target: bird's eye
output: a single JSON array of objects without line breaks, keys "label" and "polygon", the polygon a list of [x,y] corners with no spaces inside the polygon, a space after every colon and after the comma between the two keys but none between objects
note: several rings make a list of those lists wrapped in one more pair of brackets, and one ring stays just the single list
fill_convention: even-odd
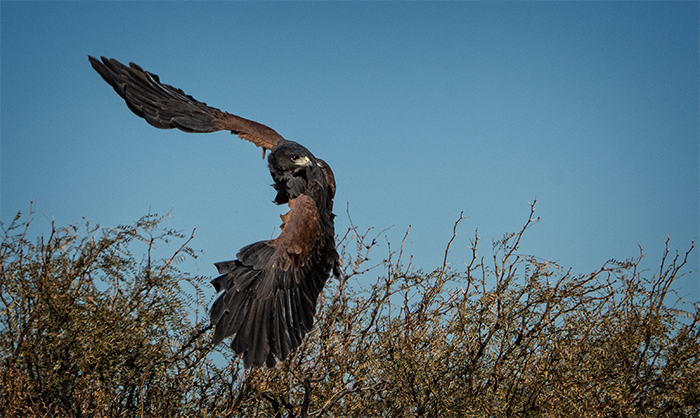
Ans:
[{"label": "bird's eye", "polygon": [[303,166],[308,165],[310,161],[309,157],[305,156],[304,156],[295,155],[291,157],[292,162],[296,165]]}]

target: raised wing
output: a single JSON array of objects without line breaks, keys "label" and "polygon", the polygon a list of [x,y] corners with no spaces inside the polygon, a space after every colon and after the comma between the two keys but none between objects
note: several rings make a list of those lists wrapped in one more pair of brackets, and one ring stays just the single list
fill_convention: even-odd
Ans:
[{"label": "raised wing", "polygon": [[228,130],[242,138],[251,142],[265,150],[271,150],[280,143],[285,142],[284,138],[271,128],[256,122],[225,112],[201,102],[186,94],[180,89],[161,83],[158,76],[143,70],[140,66],[130,62],[128,67],[114,59],[101,57],[101,61],[89,55],[89,60],[92,66],[101,76],[125,101],[128,107],[137,115],[143,118],[152,126],[162,129],[179,129],[185,132],[200,133]]}]

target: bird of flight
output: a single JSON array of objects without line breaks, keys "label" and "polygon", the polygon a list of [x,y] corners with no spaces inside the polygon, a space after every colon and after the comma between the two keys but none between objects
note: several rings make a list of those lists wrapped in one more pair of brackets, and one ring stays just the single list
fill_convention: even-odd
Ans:
[{"label": "bird of flight", "polygon": [[243,357],[245,367],[275,366],[276,359],[283,360],[301,343],[313,324],[317,299],[331,273],[340,277],[339,257],[336,250],[332,209],[336,184],[330,167],[300,144],[285,139],[269,127],[216,109],[196,100],[179,89],[160,82],[159,77],[130,62],[128,67],[115,60],[103,57],[99,60],[90,56],[90,64],[100,75],[125,101],[130,110],[156,128],[165,129],[176,128],[185,132],[200,133],[228,130],[263,149],[263,158],[269,149],[268,164],[277,194],[273,202],[279,205],[288,204],[290,211],[281,216],[283,223],[281,232],[277,238],[258,242],[242,247],[235,260],[215,263],[220,275],[211,282],[219,294],[210,311],[210,321],[215,327],[213,342],[217,344],[227,337],[232,336],[231,348]]}]

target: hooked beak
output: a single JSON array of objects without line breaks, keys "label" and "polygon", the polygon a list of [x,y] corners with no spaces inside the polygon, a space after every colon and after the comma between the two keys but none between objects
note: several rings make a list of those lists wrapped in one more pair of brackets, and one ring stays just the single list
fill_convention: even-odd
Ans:
[{"label": "hooked beak", "polygon": [[307,166],[311,165],[311,161],[308,157],[304,156],[298,158],[293,161],[295,165],[303,166]]}]

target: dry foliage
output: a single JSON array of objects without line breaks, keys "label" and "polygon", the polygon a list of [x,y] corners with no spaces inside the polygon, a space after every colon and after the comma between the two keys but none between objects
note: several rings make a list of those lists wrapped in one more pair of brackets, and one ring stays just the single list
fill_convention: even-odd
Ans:
[{"label": "dry foliage", "polygon": [[[330,282],[320,303],[316,326],[296,353],[273,369],[245,370],[225,346],[212,347],[203,291],[209,278],[188,276],[174,266],[185,256],[195,256],[188,237],[160,227],[162,219],[151,215],[131,225],[105,230],[88,225],[53,229],[49,237],[30,242],[26,237],[31,215],[22,223],[19,215],[4,232],[0,289],[0,412],[7,417],[34,416],[472,416],[575,417],[696,416],[700,413],[700,310],[697,305],[687,312],[664,304],[674,280],[682,275],[688,255],[667,250],[657,272],[639,271],[641,256],[622,262],[612,260],[593,273],[575,275],[550,262],[517,252],[524,233],[535,223],[534,206],[524,227],[493,244],[492,258],[477,255],[478,237],[473,237],[470,258],[459,271],[446,261],[461,218],[456,223],[441,266],[430,273],[413,269],[402,245],[374,267],[368,259],[382,233],[360,233],[354,226],[340,239],[346,277]],[[157,259],[151,254],[156,245],[174,241],[183,243],[169,258]],[[377,266],[385,270],[370,286],[366,284]],[[144,255],[130,253],[141,245]]]}]

